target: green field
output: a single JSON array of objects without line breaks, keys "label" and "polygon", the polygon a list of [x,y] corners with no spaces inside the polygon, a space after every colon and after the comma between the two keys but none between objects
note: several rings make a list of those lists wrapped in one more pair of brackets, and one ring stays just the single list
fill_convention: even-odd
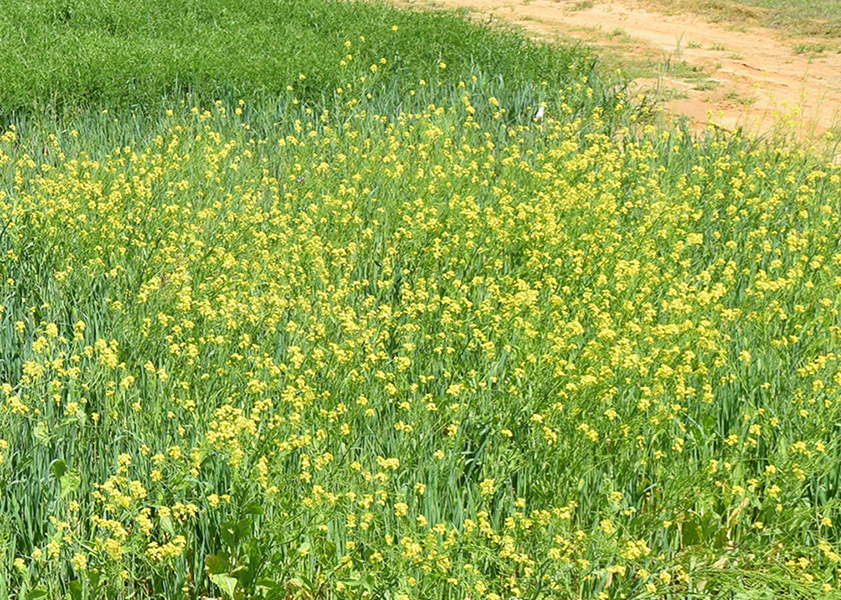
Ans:
[{"label": "green field", "polygon": [[[494,34],[446,14],[412,14],[392,9],[383,4],[273,0],[209,1],[183,0],[103,0],[98,2],[75,0],[31,0],[24,2],[2,1],[0,13],[0,52],[5,59],[0,76],[0,106],[5,111],[59,114],[89,106],[126,109],[148,119],[153,109],[169,109],[189,93],[204,105],[220,99],[232,104],[241,99],[273,101],[291,85],[299,101],[334,101],[336,89],[363,74],[369,65],[386,57],[390,74],[379,87],[404,93],[433,72],[444,83],[454,83],[480,70],[515,90],[551,79],[553,88],[566,81],[569,68],[587,57],[581,50],[539,47],[513,35]],[[429,70],[441,60],[448,61],[449,69],[439,73]],[[355,43],[351,49],[344,45],[349,39]]]},{"label": "green field", "polygon": [[0,80],[0,599],[510,599],[840,598],[841,440],[841,316],[841,169],[796,146],[652,126],[648,108],[625,99],[621,83],[601,78],[587,49],[543,46],[467,23],[452,15],[404,12],[378,4],[308,0],[85,2],[0,2],[0,44],[7,59]]}]

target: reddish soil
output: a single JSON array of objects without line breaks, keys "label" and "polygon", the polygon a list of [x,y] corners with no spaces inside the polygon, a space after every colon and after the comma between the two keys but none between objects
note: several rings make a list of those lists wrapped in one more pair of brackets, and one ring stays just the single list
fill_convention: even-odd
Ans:
[{"label": "reddish soil", "polygon": [[416,6],[438,6],[467,9],[476,19],[517,24],[533,37],[545,39],[582,39],[594,45],[619,65],[631,67],[647,62],[649,71],[657,75],[636,79],[634,85],[639,91],[660,97],[665,114],[687,116],[697,128],[711,121],[726,130],[742,126],[755,133],[765,133],[776,127],[794,128],[805,137],[814,139],[841,122],[841,53],[828,51],[810,54],[802,53],[805,49],[822,47],[814,41],[783,38],[778,31],[756,27],[749,28],[708,22],[701,16],[690,14],[666,15],[648,10],[631,0],[597,0],[590,2],[539,0],[437,0],[431,3],[420,0],[397,0]]}]

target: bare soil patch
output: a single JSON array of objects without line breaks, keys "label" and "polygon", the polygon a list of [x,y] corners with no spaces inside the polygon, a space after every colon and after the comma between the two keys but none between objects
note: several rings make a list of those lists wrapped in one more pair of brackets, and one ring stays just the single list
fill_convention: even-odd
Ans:
[{"label": "bare soil patch", "polygon": [[597,45],[608,63],[621,67],[634,78],[633,88],[639,93],[654,95],[660,100],[665,115],[684,116],[698,129],[710,122],[727,129],[742,127],[753,133],[766,133],[777,128],[794,129],[804,138],[815,138],[829,131],[835,131],[841,121],[841,54],[824,40],[784,38],[776,30],[709,22],[694,14],[664,15],[631,0],[434,0],[401,0],[405,4],[466,9],[476,19],[520,26],[531,36],[543,39],[579,39]]}]

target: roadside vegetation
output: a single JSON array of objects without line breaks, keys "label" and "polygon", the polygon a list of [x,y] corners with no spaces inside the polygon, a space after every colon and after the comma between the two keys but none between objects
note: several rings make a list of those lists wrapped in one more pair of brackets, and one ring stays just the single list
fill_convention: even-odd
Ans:
[{"label": "roadside vegetation", "polygon": [[[0,86],[0,460],[0,598],[228,598],[538,599],[838,597],[841,488],[839,330],[841,171],[797,147],[651,125],[647,107],[628,100],[617,82],[601,80],[586,49],[542,46],[440,14],[413,13],[365,3],[257,0],[223,3],[29,4],[42,21],[7,18],[3,44],[23,37],[43,76],[20,69],[16,87]],[[113,47],[98,54],[90,51],[101,27],[112,31]],[[76,66],[60,49],[80,42]],[[156,70],[145,67],[138,50],[158,57]]]},{"label": "roadside vegetation", "polygon": [[660,0],[650,0],[652,5],[677,13],[682,12],[692,12],[702,14],[715,21],[731,22],[739,26],[750,25],[758,25],[775,29],[786,35],[803,36],[811,36],[835,40],[841,36],[841,4],[832,0],[738,0],[679,0],[664,2]]}]

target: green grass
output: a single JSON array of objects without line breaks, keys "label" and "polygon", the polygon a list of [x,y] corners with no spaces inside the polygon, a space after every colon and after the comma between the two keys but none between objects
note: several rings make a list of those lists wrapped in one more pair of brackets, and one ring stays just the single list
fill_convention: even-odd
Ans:
[{"label": "green grass", "polygon": [[[372,2],[296,2],[288,0],[244,0],[233,3],[219,0],[162,0],[90,2],[71,0],[0,2],[0,52],[6,58],[0,77],[0,107],[5,115],[12,111],[58,111],[78,107],[138,108],[165,105],[190,93],[203,104],[221,98],[234,103],[242,97],[274,97],[291,85],[301,101],[319,101],[353,76],[363,75],[370,65],[385,57],[405,90],[432,74],[446,82],[457,82],[478,69],[515,89],[528,82],[552,81],[553,88],[567,77],[571,66],[587,59],[582,49],[553,49],[527,42],[524,38],[471,25],[449,13],[414,14]],[[349,53],[354,57],[345,68],[339,66]],[[442,73],[436,68],[442,60],[450,67]]]},{"label": "green grass", "polygon": [[743,3],[764,9],[765,13],[760,13],[762,23],[768,25],[773,24],[795,33],[810,35],[822,35],[830,37],[836,37],[841,36],[841,6],[836,2],[825,0],[810,2],[803,0],[749,0]]},{"label": "green grass", "polygon": [[820,55],[830,50],[830,48],[827,44],[821,43],[800,43],[794,45],[793,50],[797,54]]},{"label": "green grass", "polygon": [[[841,171],[795,146],[648,126],[646,109],[630,104],[597,75],[585,50],[544,47],[461,23],[452,16],[413,14],[371,4],[311,2],[167,5],[80,4],[68,15],[58,4],[29,4],[37,18],[6,21],[6,32],[22,33],[44,65],[71,65],[61,50],[74,35],[92,48],[80,29],[113,30],[114,49],[78,67],[89,79],[19,71],[19,87],[5,93],[0,169],[0,598],[137,599],[528,599],[837,597],[841,504],[838,231]],[[121,59],[157,40],[164,46],[157,71]],[[236,66],[250,50],[270,64]],[[48,48],[51,22],[66,40]]]},{"label": "green grass", "polygon": [[668,9],[669,11],[702,13],[717,21],[755,24],[777,29],[787,34],[836,38],[841,36],[841,4],[832,0],[820,0],[812,2],[805,0],[684,0],[677,2],[662,3],[658,0],[653,0],[652,4]]},{"label": "green grass", "polygon": [[705,79],[700,79],[696,81],[694,89],[702,91],[711,91],[715,89],[720,85],[719,81],[712,79],[709,78]]}]

